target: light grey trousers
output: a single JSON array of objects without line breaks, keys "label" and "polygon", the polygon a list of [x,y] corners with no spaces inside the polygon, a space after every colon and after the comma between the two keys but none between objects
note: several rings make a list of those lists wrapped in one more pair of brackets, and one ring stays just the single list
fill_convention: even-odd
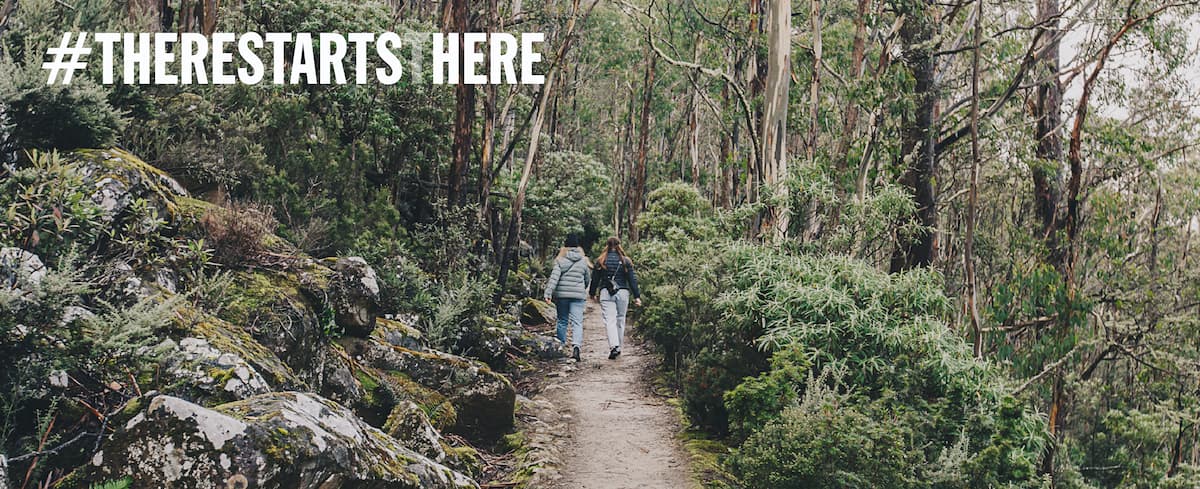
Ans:
[{"label": "light grey trousers", "polygon": [[630,292],[626,289],[618,289],[615,295],[610,295],[607,290],[602,289],[600,295],[600,302],[603,320],[605,324],[608,341],[610,349],[622,346],[626,323],[626,314],[628,309]]}]

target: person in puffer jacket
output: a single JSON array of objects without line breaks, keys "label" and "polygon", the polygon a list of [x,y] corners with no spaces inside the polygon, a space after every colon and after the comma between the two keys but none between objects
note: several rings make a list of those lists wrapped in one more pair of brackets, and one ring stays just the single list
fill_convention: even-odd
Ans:
[{"label": "person in puffer jacket", "polygon": [[582,250],[578,235],[570,234],[566,239],[555,260],[554,267],[546,286],[543,299],[556,305],[557,317],[557,338],[565,345],[567,338],[567,328],[569,323],[572,330],[572,357],[579,362],[583,330],[582,326],[584,310],[590,284],[592,265]]}]

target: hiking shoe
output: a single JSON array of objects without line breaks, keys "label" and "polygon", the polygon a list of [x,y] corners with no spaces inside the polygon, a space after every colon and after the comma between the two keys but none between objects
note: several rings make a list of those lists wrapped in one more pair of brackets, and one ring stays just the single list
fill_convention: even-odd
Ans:
[{"label": "hiking shoe", "polygon": [[608,359],[612,360],[616,358],[620,353],[620,348],[618,347],[613,347],[610,351],[610,353],[608,357]]},{"label": "hiking shoe", "polygon": [[574,346],[573,349],[572,354],[572,358],[577,362],[581,361],[580,354],[580,350],[579,346]]}]

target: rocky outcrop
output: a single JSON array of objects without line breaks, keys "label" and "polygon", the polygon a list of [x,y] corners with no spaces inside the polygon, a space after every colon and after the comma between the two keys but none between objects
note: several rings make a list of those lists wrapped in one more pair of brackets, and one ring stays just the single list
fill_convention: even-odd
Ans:
[{"label": "rocky outcrop", "polygon": [[77,170],[84,180],[84,184],[92,187],[91,198],[102,210],[102,219],[111,222],[126,211],[135,201],[142,200],[156,206],[161,215],[168,215],[174,210],[175,198],[187,196],[187,192],[179,183],[162,171],[123,150],[114,149],[91,149],[79,150],[68,154],[68,159],[76,164]]},{"label": "rocky outcrop", "polygon": [[41,260],[36,254],[17,248],[6,247],[0,249],[0,287],[19,290],[24,286],[39,284],[47,272]]},{"label": "rocky outcrop", "polygon": [[453,355],[434,351],[420,352],[375,341],[356,340],[345,343],[349,353],[360,360],[362,364],[377,371],[404,376],[399,382],[413,382],[443,395],[453,407],[455,412],[454,423],[448,428],[454,432],[472,438],[484,440],[495,440],[509,431],[513,425],[513,412],[515,404],[515,390],[508,380],[482,363]]},{"label": "rocky outcrop", "polygon": [[[134,374],[142,386],[155,385],[162,393],[136,398],[122,414],[109,420],[114,428],[87,469],[76,472],[89,480],[133,479],[132,487],[354,488],[476,488],[470,477],[481,473],[479,454],[460,438],[441,434],[450,431],[474,442],[489,443],[512,431],[516,392],[506,378],[481,362],[432,350],[415,318],[378,319],[380,286],[376,273],[364,259],[353,257],[316,259],[303,254],[269,231],[261,239],[257,261],[212,267],[183,250],[182,244],[213,243],[204,219],[228,210],[192,198],[166,174],[126,152],[114,149],[77,151],[65,157],[77,169],[106,227],[127,229],[132,223],[138,234],[164,240],[138,252],[145,254],[107,269],[103,300],[121,303],[147,297],[168,298],[200,290],[201,278],[219,282],[215,291],[192,295],[181,301],[168,324],[154,331],[164,352],[160,362]],[[515,351],[541,351],[544,342],[527,338],[511,316],[483,324],[480,337],[467,352],[500,365]],[[39,257],[16,248],[0,248],[0,288],[29,288],[45,274]],[[92,313],[78,307],[64,317],[69,321]]]},{"label": "rocky outcrop", "polygon": [[553,325],[557,320],[557,316],[555,306],[544,301],[531,298],[525,298],[520,311],[520,322],[525,325],[531,326],[546,325]]},{"label": "rocky outcrop", "polygon": [[398,441],[363,422],[345,408],[313,394],[284,392],[261,395],[209,409],[172,396],[158,395],[136,400],[143,405],[109,439],[92,459],[92,470],[98,479],[128,477],[134,487],[195,488],[203,487],[282,488],[400,488],[459,489],[479,487],[469,478],[401,445]]},{"label": "rocky outcrop", "polygon": [[368,338],[375,327],[378,310],[379,287],[375,271],[362,258],[356,257],[326,259],[322,261],[335,272],[327,289],[328,305],[333,311],[335,323],[348,335]]}]

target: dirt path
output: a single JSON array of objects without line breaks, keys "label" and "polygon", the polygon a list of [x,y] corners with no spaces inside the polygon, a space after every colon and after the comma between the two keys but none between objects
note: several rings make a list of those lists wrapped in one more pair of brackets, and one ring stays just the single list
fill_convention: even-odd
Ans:
[{"label": "dirt path", "polygon": [[628,329],[622,355],[615,360],[606,359],[609,349],[599,306],[590,300],[585,315],[582,361],[562,378],[561,389],[554,389],[558,404],[570,412],[570,437],[563,451],[562,479],[555,486],[560,489],[685,489],[689,487],[686,457],[680,447],[676,436],[680,429],[677,416],[673,408],[651,392],[646,382],[646,374],[653,365],[651,353],[631,338]]}]

